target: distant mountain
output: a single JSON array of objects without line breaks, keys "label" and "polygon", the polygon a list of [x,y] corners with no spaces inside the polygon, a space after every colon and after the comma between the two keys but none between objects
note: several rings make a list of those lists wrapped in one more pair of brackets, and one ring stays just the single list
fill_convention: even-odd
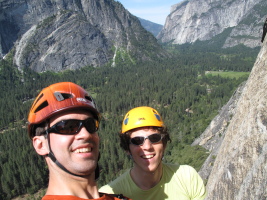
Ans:
[{"label": "distant mountain", "polygon": [[220,34],[224,34],[224,39],[222,47],[232,47],[241,44],[253,48],[261,45],[261,37],[263,24],[267,15],[267,0],[197,0],[185,0],[180,3],[176,4],[171,7],[171,11],[167,18],[163,28],[157,38],[164,43],[180,44],[189,43],[193,43],[199,40],[201,41],[210,40]]},{"label": "distant mountain", "polygon": [[152,22],[138,17],[139,21],[140,19],[141,24],[146,30],[150,32],[156,37],[162,29],[163,27],[164,26],[156,23],[154,23]]},{"label": "distant mountain", "polygon": [[2,57],[13,49],[14,57],[14,63],[20,68],[28,67],[38,72],[49,71],[60,71],[70,69],[75,69],[90,65],[93,66],[100,66],[109,62],[116,66],[116,62],[134,62],[137,60],[150,60],[156,58],[163,57],[167,55],[158,43],[154,36],[144,29],[141,25],[140,21],[123,7],[121,3],[113,0],[74,0],[67,1],[63,0],[19,0],[13,1],[5,0],[1,0],[0,7],[0,56]]}]

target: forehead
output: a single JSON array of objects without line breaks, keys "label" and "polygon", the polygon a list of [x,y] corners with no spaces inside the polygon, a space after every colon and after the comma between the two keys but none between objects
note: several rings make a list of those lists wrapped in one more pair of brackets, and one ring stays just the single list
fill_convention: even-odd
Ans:
[{"label": "forehead", "polygon": [[75,109],[73,110],[69,110],[61,112],[50,118],[50,123],[54,121],[58,121],[66,119],[81,119],[81,120],[89,117],[93,117],[92,113],[89,111],[87,110]]},{"label": "forehead", "polygon": [[145,136],[155,133],[159,133],[159,132],[156,127],[142,127],[134,129],[131,133],[131,137],[140,136]]}]

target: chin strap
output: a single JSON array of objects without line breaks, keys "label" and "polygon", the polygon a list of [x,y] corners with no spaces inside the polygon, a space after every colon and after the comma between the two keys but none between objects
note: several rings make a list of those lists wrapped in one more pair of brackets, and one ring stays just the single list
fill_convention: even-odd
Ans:
[{"label": "chin strap", "polygon": [[[81,175],[75,174],[66,169],[56,158],[51,148],[50,141],[49,133],[47,133],[46,136],[48,140],[49,152],[50,153],[45,156],[47,156],[60,168],[67,173],[68,173],[75,176],[80,177],[86,177],[86,175]],[[98,163],[97,162],[97,166],[95,170],[95,180],[97,180],[99,178],[100,172]],[[100,159],[100,155],[99,153],[98,160]]]},{"label": "chin strap", "polygon": [[58,162],[54,155],[52,151],[50,150],[49,154],[46,155],[60,168],[64,171],[72,175],[80,177],[86,177],[86,176],[75,174],[66,169],[60,162]]}]

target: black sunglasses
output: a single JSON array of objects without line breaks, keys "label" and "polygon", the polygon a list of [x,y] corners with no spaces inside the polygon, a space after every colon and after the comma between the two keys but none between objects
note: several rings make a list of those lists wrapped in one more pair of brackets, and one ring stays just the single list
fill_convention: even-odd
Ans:
[{"label": "black sunglasses", "polygon": [[153,145],[153,143],[157,143],[161,141],[164,136],[161,134],[155,133],[153,134],[152,134],[148,136],[140,136],[134,137],[130,139],[130,143],[134,145],[138,145],[139,146],[144,144],[145,140],[145,139],[149,139],[149,140]]},{"label": "black sunglasses", "polygon": [[62,120],[46,130],[45,133],[47,134],[52,132],[54,133],[66,135],[73,135],[77,133],[81,130],[81,129],[83,125],[90,134],[94,133],[98,130],[99,126],[99,122],[96,119],[92,118],[88,118],[84,120],[72,119],[66,120]]}]

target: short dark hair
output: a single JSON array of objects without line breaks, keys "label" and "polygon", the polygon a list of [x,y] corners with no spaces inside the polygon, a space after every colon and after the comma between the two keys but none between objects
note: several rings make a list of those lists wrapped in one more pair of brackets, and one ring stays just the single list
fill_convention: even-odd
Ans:
[{"label": "short dark hair", "polygon": [[[119,135],[120,139],[120,145],[125,151],[129,151],[130,139],[132,137],[130,137],[133,131],[137,129],[133,129],[123,134],[120,133]],[[152,126],[151,128],[152,128],[159,131],[160,134],[164,135],[163,140],[162,138],[163,146],[166,147],[168,141],[171,142],[170,136],[167,130],[167,127],[156,127]]]}]

